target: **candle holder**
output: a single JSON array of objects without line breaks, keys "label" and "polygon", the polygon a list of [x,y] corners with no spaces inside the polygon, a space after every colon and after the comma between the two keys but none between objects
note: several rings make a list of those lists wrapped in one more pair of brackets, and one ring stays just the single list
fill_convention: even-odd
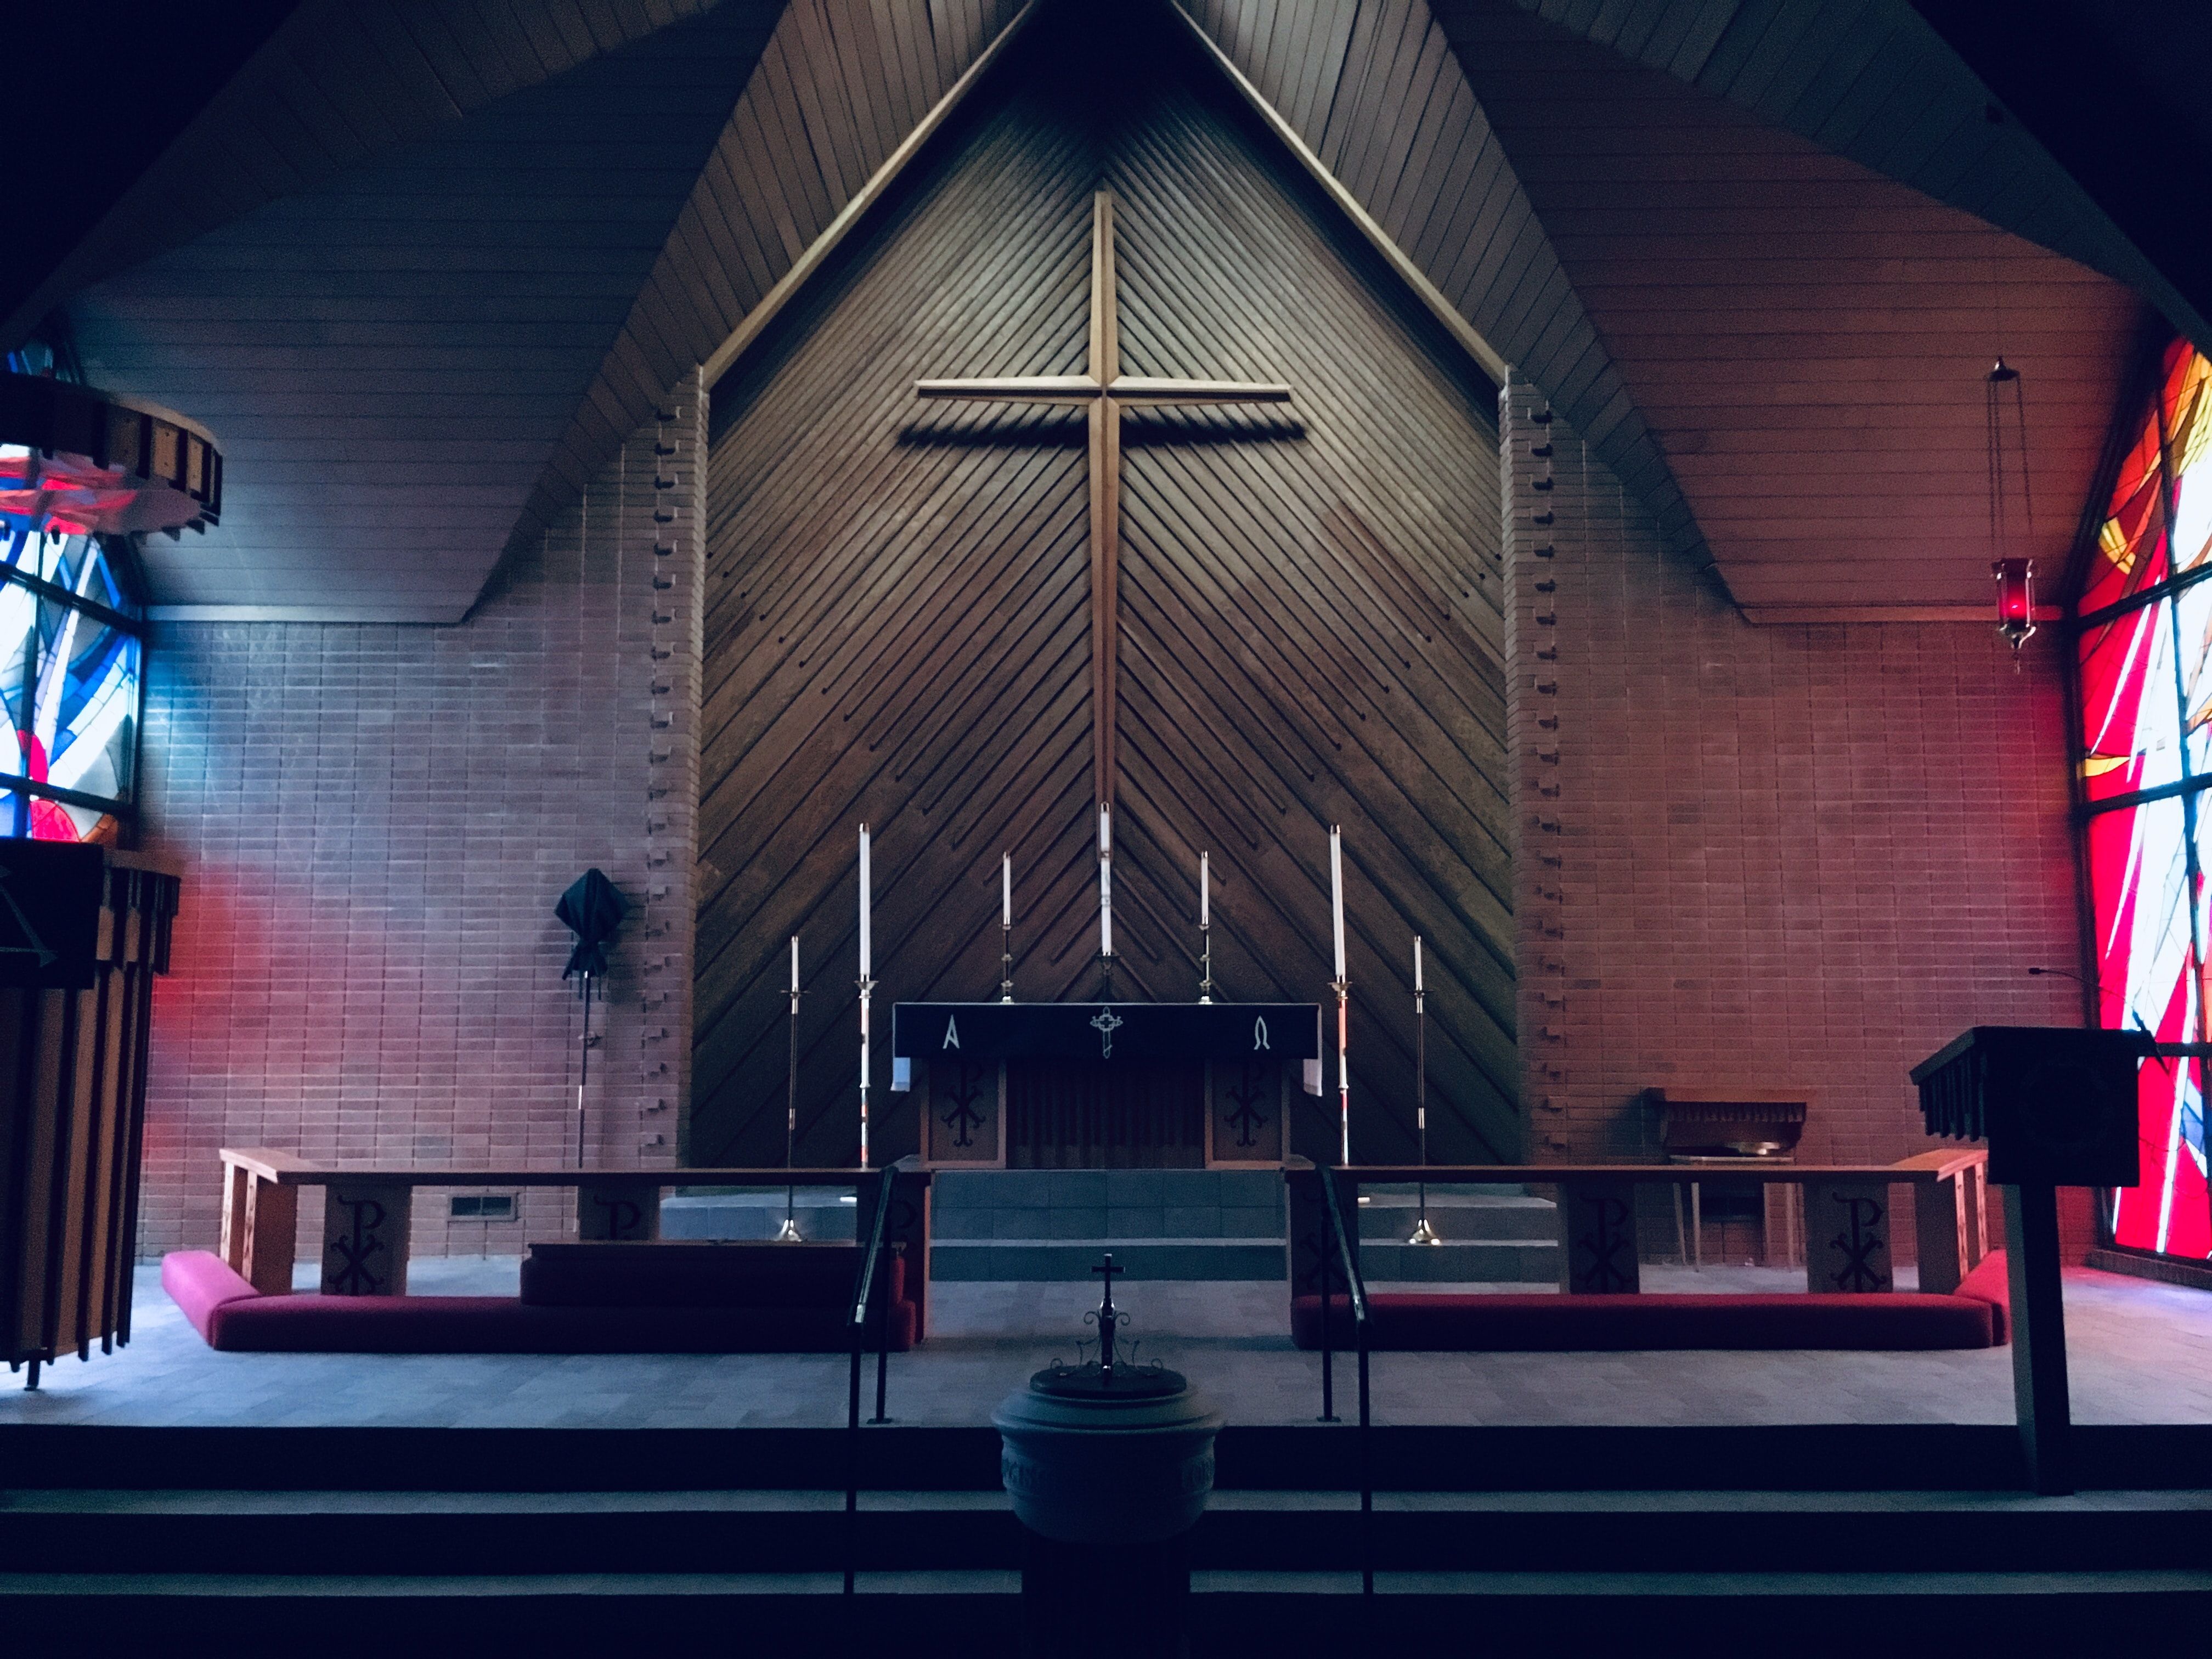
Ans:
[{"label": "candle holder", "polygon": [[[798,1066],[799,1000],[802,994],[795,982],[789,993],[789,1006],[786,1165],[787,1172],[793,1168],[794,1160]],[[795,1184],[787,1183],[787,1212],[774,1242],[799,1243],[805,1241],[795,1218]],[[794,939],[794,981],[796,976],[796,942]]]},{"label": "candle holder", "polygon": [[1202,1004],[1210,1005],[1212,1001],[1213,983],[1211,974],[1210,940],[1210,926],[1201,926],[1201,963],[1202,974],[1199,1000]]},{"label": "candle holder", "polygon": [[[1419,1143],[1419,1162],[1425,1171],[1428,1160],[1426,1143],[1425,1101],[1425,994],[1417,989],[1415,995],[1417,1078],[1417,1128]],[[1440,1245],[1444,1242],[1431,1226],[1426,1213],[1426,1189],[1425,1175],[1418,1188],[1417,1224],[1407,1243],[1415,1245]]]},{"label": "candle holder", "polygon": [[1100,1001],[1110,1003],[1115,1000],[1113,977],[1114,957],[1109,954],[1102,952],[1099,957],[1102,976],[1102,989]]},{"label": "candle holder", "polygon": [[1000,1000],[1003,1003],[1012,1003],[1015,1000],[1013,982],[1012,977],[1012,957],[1011,953],[1010,928],[1002,924],[1002,975]]},{"label": "candle holder", "polygon": [[860,1086],[860,1146],[858,1167],[864,1170],[869,1168],[869,1013],[875,981],[872,977],[863,977],[858,982],[861,1018],[861,1074]]},{"label": "candle holder", "polygon": [[1340,1127],[1340,1164],[1345,1166],[1350,1166],[1348,1082],[1348,976],[1341,976],[1331,982],[1338,1000]]}]

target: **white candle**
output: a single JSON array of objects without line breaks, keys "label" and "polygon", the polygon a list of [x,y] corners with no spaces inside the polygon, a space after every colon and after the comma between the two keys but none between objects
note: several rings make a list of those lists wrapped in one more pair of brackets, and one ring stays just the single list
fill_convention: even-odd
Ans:
[{"label": "white candle", "polygon": [[1418,995],[1423,992],[1422,940],[1419,936],[1416,936],[1414,943],[1414,988]]},{"label": "white candle", "polygon": [[870,836],[868,828],[864,823],[859,830],[859,942],[860,976],[864,981],[871,976],[872,959]]},{"label": "white candle", "polygon": [[1210,927],[1210,854],[1201,852],[1200,921],[1202,929]]},{"label": "white candle", "polygon": [[1330,862],[1332,885],[1334,957],[1336,979],[1342,981],[1346,973],[1340,828],[1333,826],[1330,834]]},{"label": "white candle", "polygon": [[1101,805],[1099,817],[1100,935],[1102,957],[1110,957],[1113,953],[1110,869],[1111,848],[1110,807]]},{"label": "white candle", "polygon": [[1002,855],[1002,929],[1011,930],[1012,921],[1011,854]]},{"label": "white candle", "polygon": [[791,938],[790,988],[793,994],[797,994],[800,988],[799,968],[799,941],[797,935]]}]

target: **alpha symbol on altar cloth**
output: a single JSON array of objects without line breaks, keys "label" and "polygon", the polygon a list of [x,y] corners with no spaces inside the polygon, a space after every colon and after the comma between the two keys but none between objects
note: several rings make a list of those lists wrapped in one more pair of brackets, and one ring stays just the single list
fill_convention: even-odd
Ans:
[{"label": "alpha symbol on altar cloth", "polygon": [[940,1045],[942,1048],[959,1049],[961,1046],[957,1030],[957,1018],[949,1017],[944,1041]]},{"label": "alpha symbol on altar cloth", "polygon": [[1091,1027],[1100,1032],[1102,1042],[1102,1058],[1110,1058],[1113,1032],[1126,1023],[1109,1008],[1103,1009],[1089,1023]]},{"label": "alpha symbol on altar cloth", "polygon": [[1255,1018],[1254,1037],[1254,1051],[1272,1051],[1264,1018]]}]

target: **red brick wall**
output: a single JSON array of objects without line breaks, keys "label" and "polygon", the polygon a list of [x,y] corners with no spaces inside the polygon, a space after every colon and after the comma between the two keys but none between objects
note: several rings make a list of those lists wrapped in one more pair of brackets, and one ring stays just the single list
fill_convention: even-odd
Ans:
[{"label": "red brick wall", "polygon": [[1810,1159],[1890,1160],[1926,1147],[1906,1070],[1972,1023],[2078,1023],[2079,994],[2067,981],[2027,976],[2031,964],[2078,970],[2079,941],[2059,664],[2050,630],[2029,642],[2018,673],[1993,630],[1957,624],[1751,627],[1707,578],[1663,555],[1641,509],[1561,421],[1536,424],[1542,398],[1518,386],[1504,399],[1516,803],[1522,1054],[1532,1157],[1630,1156],[1656,1145],[1634,1098],[1645,1086],[1709,1083],[1812,1091],[1802,1155]]},{"label": "red brick wall", "polygon": [[[171,975],[156,989],[141,1244],[146,1253],[213,1244],[219,1215],[218,1146],[264,1144],[319,1159],[561,1164],[574,1160],[579,1004],[560,978],[570,938],[551,913],[556,896],[588,866],[604,868],[633,906],[605,988],[588,1117],[591,1160],[604,1164],[671,1163],[687,1073],[699,539],[696,470],[703,401],[688,394],[632,442],[563,523],[511,562],[465,623],[452,628],[271,623],[163,624],[149,651],[144,755],[147,845],[180,864],[185,884]],[[449,1224],[442,1194],[424,1194],[415,1208],[418,1251],[506,1249],[568,1224],[567,1194],[539,1193],[516,1226]]]}]

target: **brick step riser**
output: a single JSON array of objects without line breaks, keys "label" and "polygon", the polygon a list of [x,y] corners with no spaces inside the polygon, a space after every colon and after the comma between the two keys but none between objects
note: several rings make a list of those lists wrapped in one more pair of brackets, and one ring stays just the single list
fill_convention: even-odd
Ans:
[{"label": "brick step riser", "polygon": [[[839,1571],[849,1553],[863,1570],[960,1571],[1018,1568],[1023,1534],[1007,1510],[920,1510],[845,1517],[841,1512],[415,1515],[151,1516],[17,1515],[0,1527],[0,1555],[11,1572],[471,1574]],[[1872,1512],[1856,1510],[1787,1513],[1378,1512],[1371,1524],[1374,1560],[1391,1571],[1579,1572],[2201,1571],[2212,1547],[2212,1511],[2076,1511],[2036,1515]],[[1339,1571],[1358,1565],[1363,1547],[1359,1516],[1343,1508],[1210,1511],[1191,1541],[1194,1567],[1212,1571]]]},{"label": "brick step riser", "polygon": [[[1556,1244],[1559,1228],[1554,1208],[1494,1204],[1444,1207],[1431,1204],[1428,1212],[1431,1229],[1449,1242],[1534,1241]],[[1419,1215],[1419,1206],[1410,1200],[1360,1208],[1359,1232],[1364,1242],[1404,1242],[1411,1236]]]},{"label": "brick step riser", "polygon": [[[2201,1592],[2142,1593],[2092,1584],[2022,1594],[1976,1579],[1929,1593],[1853,1585],[1847,1575],[1786,1592],[1744,1595],[1739,1587],[1610,1589],[1585,1574],[1540,1583],[1410,1594],[1386,1582],[1372,1601],[1359,1595],[1356,1575],[1337,1574],[1324,1584],[1200,1589],[1188,1607],[1190,1650],[1212,1659],[1279,1659],[1287,1653],[1461,1652],[1478,1628],[1484,1650],[1613,1650],[1633,1653],[1771,1647],[1781,1631],[1808,1656],[1894,1651],[1903,1632],[1914,1652],[2098,1652],[2111,1646],[2113,1631],[2156,1620],[2156,1626],[2200,1631],[2212,1613],[2212,1598]],[[143,1640],[172,1651],[237,1648],[244,1619],[255,1646],[313,1644],[316,1651],[385,1653],[435,1644],[441,1651],[519,1651],[530,1644],[591,1651],[693,1650],[703,1628],[741,1632],[745,1651],[1013,1654],[1021,1651],[1023,1601],[1011,1588],[921,1594],[867,1584],[848,1600],[829,1581],[812,1593],[672,1593],[657,1589],[540,1595],[463,1583],[450,1594],[262,1594],[247,1604],[218,1589],[137,1596],[94,1592],[0,1597],[0,1620],[24,1646],[72,1650],[94,1630],[104,1643]],[[1085,1652],[1062,1630],[1050,1635],[1049,1651]],[[1130,1651],[1118,1631],[1095,1652]],[[1376,1620],[1387,1620],[1388,1644],[1376,1640]]]},{"label": "brick step riser", "polygon": [[[1287,1276],[1286,1249],[1279,1240],[1239,1241],[1189,1248],[1150,1240],[1115,1242],[1116,1265],[1126,1271],[1130,1282],[1225,1282],[1285,1281]],[[932,1277],[938,1282],[981,1282],[1097,1281],[1093,1273],[1101,1245],[1096,1241],[1072,1240],[1015,1244],[951,1241],[932,1243]]]}]

